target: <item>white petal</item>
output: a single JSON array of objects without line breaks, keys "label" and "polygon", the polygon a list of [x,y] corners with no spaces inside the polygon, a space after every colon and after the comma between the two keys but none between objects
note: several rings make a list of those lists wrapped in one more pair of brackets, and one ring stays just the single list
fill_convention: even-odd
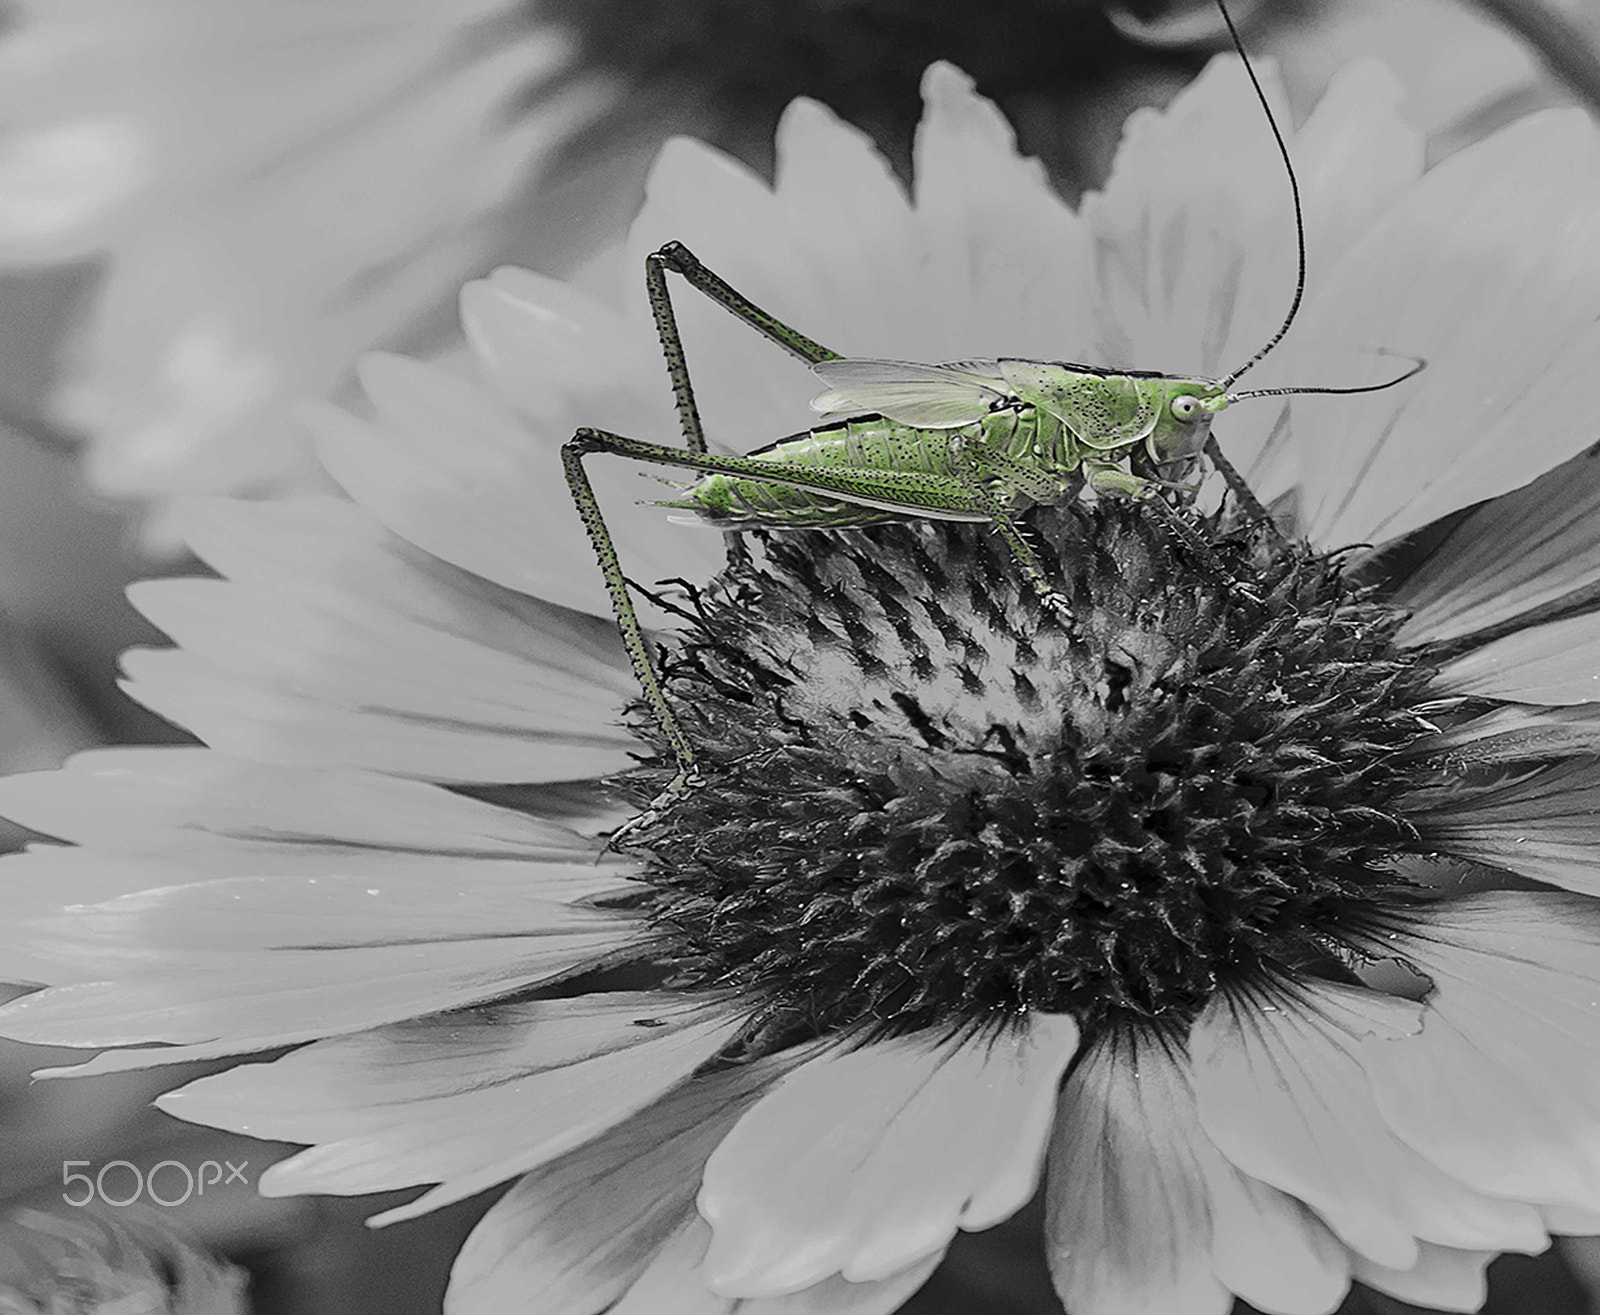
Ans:
[{"label": "white petal", "polygon": [[[645,204],[629,232],[625,267],[640,274],[627,285],[630,312],[641,319],[646,312],[643,273],[645,255],[674,239],[687,245],[706,267],[732,284],[741,294],[794,329],[839,351],[840,345],[829,340],[829,324],[819,322],[826,307],[810,274],[810,262],[798,252],[790,218],[771,192],[749,169],[701,142],[676,137],[664,145],[647,182]],[[671,273],[668,283],[707,433],[730,450],[743,451],[809,427],[811,417],[806,402],[813,388],[806,367]],[[660,441],[677,442],[674,431],[654,436]]]},{"label": "white petal", "polygon": [[1216,997],[1196,1024],[1192,1039],[1200,1121],[1223,1154],[1243,1171],[1308,1203],[1352,1249],[1379,1263],[1402,1269],[1416,1262],[1416,1239],[1503,1249],[1539,1250],[1547,1240],[1534,1211],[1529,1206],[1484,1197],[1405,1148],[1389,1131],[1374,1102],[1363,1067],[1363,1036],[1401,1037],[1417,1029],[1421,1006],[1361,989],[1305,981],[1295,992],[1271,999]]},{"label": "white petal", "polygon": [[1421,800],[1408,812],[1433,846],[1458,857],[1468,858],[1586,894],[1600,894],[1600,876],[1594,861],[1596,841],[1600,841],[1600,768],[1592,758],[1569,758],[1553,766],[1526,770],[1485,791],[1465,799],[1443,799],[1434,804]]},{"label": "white petal", "polygon": [[[445,1303],[446,1315],[504,1315],[538,1292],[545,1315],[589,1315],[623,1296],[648,1269],[670,1261],[658,1255],[662,1248],[677,1254],[674,1238],[694,1224],[699,1229],[698,1249],[690,1248],[689,1264],[697,1269],[709,1234],[695,1215],[694,1200],[705,1160],[720,1139],[784,1066],[759,1062],[718,1072],[686,1082],[608,1132],[521,1179],[479,1222],[456,1258]],[[713,1296],[699,1285],[710,1310],[722,1311],[731,1302]]]},{"label": "white petal", "polygon": [[1480,894],[1421,910],[1406,926],[1373,946],[1400,955],[1433,981],[1421,1034],[1396,1042],[1368,1042],[1362,1053],[1383,1117],[1402,1139],[1449,1173],[1485,1192],[1589,1211],[1600,1209],[1600,1114],[1591,1093],[1600,1087],[1600,928],[1593,899],[1563,894],[1504,891]]},{"label": "white petal", "polygon": [[[1093,363],[1213,376],[1237,364],[1223,352],[1233,336],[1260,345],[1279,323],[1296,275],[1292,247],[1284,248],[1281,234],[1293,232],[1287,185],[1256,95],[1236,58],[1220,56],[1161,113],[1144,109],[1130,116],[1104,194],[1084,198],[1083,214],[1095,233],[1098,281],[1109,321],[1102,325]],[[1246,253],[1262,234],[1270,257],[1259,264],[1259,286],[1284,290],[1267,304],[1246,306],[1236,300]],[[1270,98],[1283,105],[1274,68],[1259,68]]]},{"label": "white petal", "polygon": [[1589,439],[1569,421],[1590,405],[1586,367],[1600,347],[1592,310],[1600,301],[1600,272],[1587,257],[1600,239],[1600,136],[1583,114],[1573,111],[1531,116],[1440,164],[1377,221],[1329,274],[1327,294],[1308,305],[1299,330],[1310,340],[1354,347],[1383,347],[1428,358],[1428,370],[1402,387],[1366,397],[1300,398],[1292,405],[1297,442],[1306,467],[1307,531],[1315,542],[1333,546],[1381,542],[1464,506],[1520,486],[1587,446]]},{"label": "white petal", "polygon": [[1077,1315],[1225,1315],[1233,1298],[1212,1270],[1211,1221],[1206,1188],[1193,1145],[1192,1097],[1186,1077],[1159,1041],[1114,1034],[1091,1050],[1073,1071],[1062,1092],[1050,1150],[1046,1202],[1047,1257],[1061,1302]]},{"label": "white petal", "polygon": [[[997,107],[974,93],[972,80],[949,64],[935,63],[925,74],[922,87],[925,109],[915,140],[915,216],[928,257],[927,274],[941,292],[942,360],[1003,355],[1077,360],[1092,341],[1091,249],[1088,228],[1051,188],[1040,162],[1017,156],[1015,134]],[[886,348],[874,347],[870,355],[888,355]]]},{"label": "white petal", "polygon": [[1481,1308],[1487,1296],[1485,1269],[1496,1253],[1454,1249],[1423,1243],[1416,1264],[1403,1270],[1388,1269],[1358,1257],[1355,1262],[1355,1276],[1359,1281],[1406,1302],[1440,1310],[1475,1312]]},{"label": "white petal", "polygon": [[718,1296],[706,1287],[701,1263],[710,1237],[710,1228],[698,1217],[672,1237],[621,1301],[606,1315],[891,1315],[927,1280],[939,1262],[935,1256],[885,1280],[853,1283],[835,1276],[796,1293],[774,1297],[743,1299]]},{"label": "white petal", "polygon": [[128,120],[77,120],[24,131],[9,130],[0,141],[0,259],[8,263],[39,260],[53,261],[85,254],[90,233],[138,187],[148,166],[149,143],[136,125]]},{"label": "white petal", "polygon": [[[1336,72],[1309,119],[1289,140],[1300,188],[1307,246],[1307,297],[1313,302],[1330,289],[1329,276],[1336,262],[1382,211],[1423,173],[1423,135],[1401,116],[1399,107],[1408,90],[1385,65],[1362,59]],[[1237,301],[1241,312],[1221,356],[1222,369],[1238,368],[1268,340],[1273,309],[1286,313],[1292,288],[1283,276],[1295,230],[1289,213],[1263,216],[1263,226],[1249,237]],[[1230,412],[1218,432],[1223,448],[1260,497],[1269,502],[1297,484],[1301,467],[1290,430],[1278,424],[1284,408],[1270,399],[1258,399]],[[1249,376],[1245,388],[1323,384],[1342,385],[1362,381],[1323,376],[1322,353],[1349,343],[1309,345],[1303,333],[1294,330]],[[1274,145],[1257,129],[1251,137],[1264,165],[1272,166]],[[1262,249],[1277,253],[1268,261],[1257,258]]]},{"label": "white petal", "polygon": [[[539,597],[554,575],[568,571],[585,541],[575,511],[562,522],[529,514],[540,498],[533,487],[564,478],[554,447],[522,434],[523,447],[517,452],[483,442],[448,442],[452,429],[435,430],[432,443],[398,443],[386,429],[330,408],[320,407],[307,412],[325,466],[351,496],[392,532],[436,557],[511,590]],[[600,585],[562,594],[562,602],[598,609],[603,590]],[[685,551],[710,552],[704,542]],[[624,499],[619,516],[631,514]]]},{"label": "white petal", "polygon": [[[1600,581],[1600,538],[1592,531],[1600,512],[1600,454],[1591,449],[1524,487],[1501,496],[1470,512],[1417,570],[1400,584],[1394,599],[1413,613],[1397,635],[1399,643],[1413,645],[1456,638],[1484,630]],[[1503,679],[1511,673],[1498,670],[1492,673],[1479,666],[1478,676]],[[1450,676],[1453,682],[1463,678],[1458,670]]]},{"label": "white petal", "polygon": [[1451,660],[1440,669],[1440,680],[1453,692],[1514,701],[1566,705],[1600,701],[1600,619],[1591,613],[1522,629]]},{"label": "white petal", "polygon": [[[172,857],[172,850],[194,847],[212,850],[227,839],[262,851],[275,844],[290,854],[347,847],[355,856],[375,849],[428,854],[436,864],[445,855],[481,861],[536,859],[557,862],[593,857],[593,842],[557,823],[482,802],[434,786],[373,772],[285,768],[227,758],[207,748],[113,748],[75,755],[60,771],[21,774],[0,780],[0,812],[39,832],[101,849]],[[95,902],[82,896],[62,902]]]},{"label": "white petal", "polygon": [[129,695],[185,727],[225,754],[285,765],[368,768],[442,782],[497,783],[592,779],[630,767],[635,742],[619,728],[599,726],[578,734],[557,732],[535,735],[489,724],[437,722],[424,713],[333,705],[305,699],[290,687],[274,689],[218,671],[179,650],[133,650],[123,656]]},{"label": "white petal", "polygon": [[942,339],[941,290],[927,275],[917,221],[899,180],[868,137],[817,102],[799,97],[784,110],[776,135],[776,193],[794,229],[794,241],[814,280],[821,305],[818,321],[809,331],[836,350],[890,354],[916,360],[946,360],[950,344]]},{"label": "white petal", "polygon": [[[592,925],[563,932],[468,940],[336,949],[282,949],[253,954],[191,952],[175,963],[171,950],[131,948],[119,956],[94,943],[78,950],[86,959],[98,956],[104,972],[127,968],[128,975],[112,981],[86,981],[21,997],[0,1008],[0,1034],[35,1043],[95,1047],[161,1042],[209,1046],[206,1054],[239,1054],[362,1029],[493,998],[572,972],[634,945],[636,931],[624,920],[596,917]],[[154,1065],[185,1057],[154,1047],[127,1055]]]},{"label": "white petal", "polygon": [[983,1229],[1009,1216],[1030,1198],[1039,1175],[1057,1081],[1076,1047],[1077,1027],[1065,1016],[1033,1015],[1025,1027],[995,1037],[937,1044],[920,1035],[825,1054],[800,1067],[744,1117],[709,1160],[699,1204],[715,1235],[706,1263],[709,1286],[738,1296],[781,1296],[840,1273],[849,1282],[885,1278],[943,1249],[958,1228]]},{"label": "white petal", "polygon": [[269,1196],[316,1192],[356,1194],[429,1182],[442,1184],[415,1201],[379,1217],[382,1222],[420,1214],[561,1156],[651,1104],[713,1055],[743,1024],[725,1011],[648,992],[489,1007],[317,1043],[265,1066],[243,1066],[198,1081],[160,1099],[165,1111],[189,1120],[262,1137],[313,1143],[312,1148],[274,1165],[259,1180]]},{"label": "white petal", "polygon": [[1257,1309],[1273,1315],[1325,1315],[1338,1307],[1349,1284],[1350,1255],[1325,1225],[1300,1202],[1240,1172],[1201,1134],[1191,1091],[1182,1117],[1193,1126],[1192,1144],[1210,1196],[1212,1265],[1222,1284]]}]

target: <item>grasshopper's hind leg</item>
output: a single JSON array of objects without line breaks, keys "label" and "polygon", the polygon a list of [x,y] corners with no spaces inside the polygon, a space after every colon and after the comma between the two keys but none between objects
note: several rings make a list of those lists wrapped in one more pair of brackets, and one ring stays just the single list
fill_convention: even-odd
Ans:
[{"label": "grasshopper's hind leg", "polygon": [[[779,346],[808,363],[837,358],[838,354],[797,332],[749,300],[704,265],[680,242],[671,242],[646,257],[647,293],[660,345],[672,383],[679,422],[688,451],[704,454],[708,449],[666,276],[669,269],[683,276],[692,287]],[[748,561],[748,552],[738,530],[723,533],[730,566]]]},{"label": "grasshopper's hind leg", "polygon": [[676,342],[677,334],[664,272],[669,269],[681,275],[696,290],[772,342],[808,364],[840,358],[840,354],[804,336],[744,296],[706,266],[683,243],[674,241],[667,244],[647,258],[647,278],[651,291],[652,310],[656,312],[658,330],[662,325],[664,315]]}]

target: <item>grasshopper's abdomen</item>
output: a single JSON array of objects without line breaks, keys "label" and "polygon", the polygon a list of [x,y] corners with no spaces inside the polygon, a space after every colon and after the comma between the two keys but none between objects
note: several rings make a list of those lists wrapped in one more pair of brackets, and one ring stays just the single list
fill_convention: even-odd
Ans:
[{"label": "grasshopper's abdomen", "polygon": [[[691,486],[682,500],[662,504],[692,510],[719,524],[775,528],[848,528],[905,519],[909,515],[940,515],[938,488],[948,484],[950,496],[942,505],[946,513],[965,520],[970,506],[961,490],[951,451],[952,439],[977,449],[1007,451],[1033,443],[1034,413],[1030,407],[1024,414],[1009,410],[956,429],[934,430],[916,428],[876,415],[860,416],[792,436],[746,454],[749,458],[775,465],[829,470],[849,479],[849,491],[838,496],[757,480],[712,473]],[[878,501],[890,497],[878,475],[891,480],[903,473],[928,477],[928,510],[879,508],[850,501],[851,495]]]}]

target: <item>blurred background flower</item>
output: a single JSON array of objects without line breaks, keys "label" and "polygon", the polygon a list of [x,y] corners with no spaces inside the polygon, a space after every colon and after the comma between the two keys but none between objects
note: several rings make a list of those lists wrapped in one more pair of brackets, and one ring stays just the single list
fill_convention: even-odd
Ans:
[{"label": "blurred background flower", "polygon": [[0,1219],[0,1315],[247,1315],[244,1273],[217,1261],[153,1217],[100,1212],[19,1209]]}]

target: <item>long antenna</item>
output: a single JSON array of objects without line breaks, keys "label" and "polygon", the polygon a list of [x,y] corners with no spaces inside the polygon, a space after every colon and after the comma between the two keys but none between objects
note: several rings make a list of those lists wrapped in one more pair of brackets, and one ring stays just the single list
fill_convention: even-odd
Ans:
[{"label": "long antenna", "polygon": [[[1216,0],[1217,6],[1266,116],[1284,164],[1292,194],[1297,246],[1297,272],[1295,289],[1289,309],[1281,325],[1266,344],[1238,368],[1218,382],[1224,391],[1268,355],[1287,334],[1299,310],[1305,290],[1307,258],[1300,189],[1288,147],[1273,113],[1267,97],[1247,54],[1236,26],[1223,0]],[[1327,391],[1370,391],[1365,389]]]},{"label": "long antenna", "polygon": [[[1412,366],[1403,373],[1383,383],[1363,386],[1339,387],[1310,386],[1306,387],[1280,387],[1258,390],[1248,390],[1227,395],[1232,402],[1245,398],[1310,394],[1347,395],[1384,391],[1408,380],[1426,368],[1427,362],[1425,358],[1411,356]],[[1395,353],[1382,353],[1390,356]]]}]

